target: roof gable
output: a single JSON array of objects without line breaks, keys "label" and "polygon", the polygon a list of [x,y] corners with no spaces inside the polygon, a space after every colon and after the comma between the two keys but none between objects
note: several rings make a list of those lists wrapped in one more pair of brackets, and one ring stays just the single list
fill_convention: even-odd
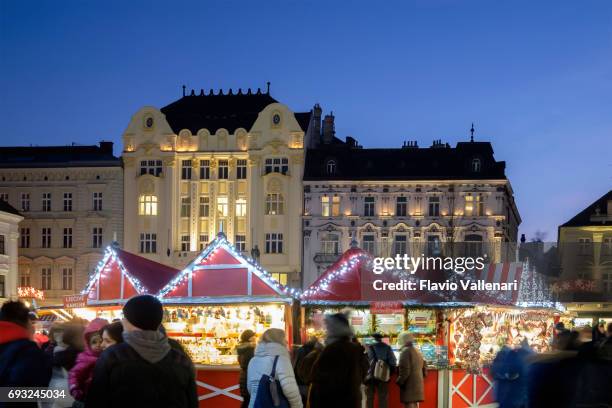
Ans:
[{"label": "roof gable", "polygon": [[[612,225],[612,214],[608,213],[608,201],[612,200],[612,189],[587,207],[561,226],[562,227],[593,226],[591,225]],[[600,214],[596,214],[598,210]]]}]

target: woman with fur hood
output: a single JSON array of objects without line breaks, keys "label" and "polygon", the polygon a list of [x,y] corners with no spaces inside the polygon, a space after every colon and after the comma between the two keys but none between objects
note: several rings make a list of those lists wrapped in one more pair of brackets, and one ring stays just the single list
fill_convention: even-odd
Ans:
[{"label": "woman with fur hood", "polygon": [[270,375],[272,371],[275,358],[278,356],[276,371],[276,376],[280,382],[283,395],[287,398],[291,408],[302,408],[303,406],[298,387],[296,381],[287,347],[286,336],[284,330],[273,328],[265,331],[262,336],[255,350],[254,355],[248,364],[247,385],[250,396],[249,408],[253,408],[257,397],[257,392],[260,380],[263,375]]},{"label": "woman with fur hood", "polygon": [[106,319],[96,318],[89,323],[84,332],[84,342],[85,350],[78,355],[75,366],[69,372],[69,376],[68,380],[70,393],[77,401],[84,401],[92,381],[94,367],[99,356],[103,350],[102,345],[102,330],[108,323]]},{"label": "woman with fur hood", "polygon": [[364,347],[357,343],[352,341],[354,335],[346,315],[340,313],[325,316],[326,335],[325,346],[314,365],[312,371],[312,380],[308,403],[311,408],[360,408],[362,399],[361,386],[365,378],[369,366]]}]

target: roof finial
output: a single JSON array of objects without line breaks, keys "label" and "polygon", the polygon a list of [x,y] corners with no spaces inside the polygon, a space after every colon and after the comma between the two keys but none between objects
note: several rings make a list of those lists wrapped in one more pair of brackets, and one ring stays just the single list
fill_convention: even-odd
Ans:
[{"label": "roof finial", "polygon": [[470,142],[474,142],[474,134],[475,130],[474,128],[474,124],[472,121],[472,125],[470,130],[471,134],[471,137]]},{"label": "roof finial", "polygon": [[186,86],[184,85],[182,85],[183,97],[186,95]]},{"label": "roof finial", "polygon": [[269,96],[270,92],[270,81],[267,81],[267,93]]}]

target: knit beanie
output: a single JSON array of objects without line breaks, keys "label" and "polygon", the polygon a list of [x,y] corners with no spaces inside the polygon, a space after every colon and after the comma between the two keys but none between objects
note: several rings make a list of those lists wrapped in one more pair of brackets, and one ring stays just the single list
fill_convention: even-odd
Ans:
[{"label": "knit beanie", "polygon": [[140,295],[130,298],[123,308],[123,315],[131,324],[142,330],[158,331],[163,318],[163,310],[161,302],[156,297],[149,295]]}]

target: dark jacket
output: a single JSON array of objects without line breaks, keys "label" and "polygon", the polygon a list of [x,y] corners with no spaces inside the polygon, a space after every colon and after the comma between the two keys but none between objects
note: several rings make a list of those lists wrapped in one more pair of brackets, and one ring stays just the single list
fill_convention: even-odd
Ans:
[{"label": "dark jacket", "polygon": [[60,367],[65,369],[69,371],[73,368],[76,362],[77,356],[81,352],[72,346],[68,346],[67,348],[60,351],[56,348],[53,354],[52,359],[54,367]]},{"label": "dark jacket", "polygon": [[370,345],[367,349],[367,355],[369,362],[369,369],[368,376],[373,375],[373,371],[376,360],[381,360],[385,362],[389,368],[392,373],[397,365],[397,360],[393,351],[391,347],[387,344],[382,342],[377,341],[376,343]]},{"label": "dark jacket", "polygon": [[294,369],[297,385],[308,385],[311,381],[312,368],[323,347],[319,342],[309,341],[299,348],[296,354],[294,365]]},{"label": "dark jacket", "polygon": [[[47,387],[51,378],[52,370],[51,359],[34,342],[30,340],[26,329],[16,324],[4,321],[0,321],[0,386],[5,387]],[[7,403],[0,402],[0,408],[15,406],[22,408],[30,407],[36,407],[37,403],[19,403],[11,405]]]},{"label": "dark jacket", "polygon": [[368,369],[368,363],[364,348],[360,344],[351,342],[349,338],[345,337],[325,346],[314,365],[312,372],[312,383],[309,402],[311,408],[361,408],[361,387]]},{"label": "dark jacket", "polygon": [[236,347],[238,361],[240,368],[239,380],[240,392],[242,396],[248,398],[249,396],[247,385],[247,371],[250,360],[254,355],[255,346],[247,341],[246,343],[241,343]]},{"label": "dark jacket", "polygon": [[86,400],[86,407],[114,407],[118,408],[139,406],[167,408],[174,407],[197,407],[198,403],[194,373],[193,364],[184,354],[172,349],[158,363],[151,363],[142,358],[134,348],[126,343],[119,343],[108,348],[102,353],[97,362],[94,372],[93,381]]}]

